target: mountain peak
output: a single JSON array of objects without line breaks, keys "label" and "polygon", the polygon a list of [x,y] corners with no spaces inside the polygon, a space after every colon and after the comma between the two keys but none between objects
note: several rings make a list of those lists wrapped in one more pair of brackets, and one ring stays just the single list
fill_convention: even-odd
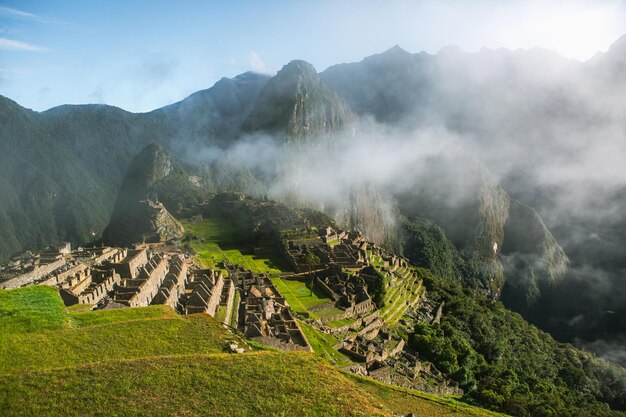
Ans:
[{"label": "mountain peak", "polygon": [[118,194],[116,204],[109,224],[103,234],[103,240],[109,244],[116,244],[129,245],[135,243],[147,241],[152,242],[181,236],[184,230],[168,211],[164,204],[159,202],[159,194],[155,187],[160,181],[166,178],[176,177],[182,180],[172,182],[179,186],[183,183],[182,179],[188,176],[161,145],[149,144],[141,150],[132,161]]},{"label": "mountain peak", "polygon": [[402,48],[397,44],[395,45],[384,52],[381,54],[386,54],[405,55],[411,55],[410,53]]},{"label": "mountain peak", "polygon": [[277,74],[277,76],[282,73],[284,74],[289,73],[295,72],[313,74],[317,74],[317,72],[313,65],[306,61],[302,60],[292,60],[281,69]]},{"label": "mountain peak", "polygon": [[353,115],[342,100],[322,82],[314,66],[304,60],[294,60],[285,65],[274,77],[269,80],[263,89],[248,119],[244,125],[244,129],[250,131],[262,131],[274,133],[286,133],[288,138],[301,138],[320,133],[329,133],[340,128],[346,121],[351,120]]}]

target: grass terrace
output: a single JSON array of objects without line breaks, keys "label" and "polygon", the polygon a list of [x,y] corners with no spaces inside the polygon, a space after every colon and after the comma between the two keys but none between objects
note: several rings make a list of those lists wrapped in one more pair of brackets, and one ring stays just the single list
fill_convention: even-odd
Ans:
[{"label": "grass terrace", "polygon": [[303,331],[315,353],[332,363],[340,367],[347,366],[353,363],[349,357],[341,353],[334,348],[334,345],[339,342],[334,336],[319,331],[303,322],[299,322],[300,325]]},{"label": "grass terrace", "polygon": [[[277,277],[272,279],[274,284],[280,293],[284,296],[294,312],[316,319],[322,319],[334,316],[342,313],[343,311],[333,306],[333,301],[320,289],[315,286],[311,292],[309,278],[281,278]],[[329,306],[311,312],[311,309],[325,304]]]},{"label": "grass terrace", "polygon": [[[380,310],[381,318],[389,325],[395,325],[408,308],[417,306],[424,290],[422,286],[421,280],[412,268],[408,267],[401,267],[392,274],[396,277],[393,286],[388,282],[384,299],[384,307]],[[374,267],[382,272],[381,262],[377,262]]]},{"label": "grass terrace", "polygon": [[189,220],[181,221],[187,232],[186,238],[190,238],[189,245],[197,253],[196,258],[205,268],[216,268],[219,263],[225,260],[232,264],[238,264],[257,273],[277,274],[291,271],[284,260],[279,247],[270,242],[259,242],[259,247],[251,246],[248,239],[241,235],[235,225],[224,217],[215,216],[204,218],[202,222],[196,223]]},{"label": "grass terrace", "polygon": [[325,324],[331,327],[338,328],[354,323],[357,320],[353,318],[343,318],[345,319],[341,319],[328,322]]}]

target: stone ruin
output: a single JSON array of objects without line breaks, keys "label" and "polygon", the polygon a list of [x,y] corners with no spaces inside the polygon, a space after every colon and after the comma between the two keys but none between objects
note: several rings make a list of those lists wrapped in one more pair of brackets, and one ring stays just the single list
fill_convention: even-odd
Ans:
[{"label": "stone ruin", "polygon": [[[136,307],[157,304],[167,305],[178,311],[189,314],[203,312],[214,316],[222,300],[227,305],[229,299],[232,304],[234,289],[230,280],[224,280],[220,272],[201,269],[182,253],[165,252],[139,245],[133,249],[106,247],[70,250],[68,243],[55,250],[48,250],[40,254],[24,253],[14,259],[3,270],[0,287],[7,289],[30,285],[47,285],[59,288],[60,295],[66,305],[79,304],[93,304],[97,308],[105,308],[110,305],[117,307]],[[222,289],[225,285],[226,299],[223,298]]]},{"label": "stone ruin", "polygon": [[298,350],[314,352],[301,329],[284,297],[282,297],[270,280],[265,275],[255,276],[255,282],[250,284],[247,288],[245,303],[243,308],[245,312],[243,327],[245,336],[250,339],[281,350]]},{"label": "stone ruin", "polygon": [[[368,292],[366,279],[357,273],[353,275],[347,274],[339,267],[335,265],[327,269],[314,274],[313,278],[313,282],[327,294],[334,302],[336,307],[346,312],[341,318],[353,317],[363,315],[375,309],[376,307]],[[324,321],[338,320],[337,317],[328,317]]]}]

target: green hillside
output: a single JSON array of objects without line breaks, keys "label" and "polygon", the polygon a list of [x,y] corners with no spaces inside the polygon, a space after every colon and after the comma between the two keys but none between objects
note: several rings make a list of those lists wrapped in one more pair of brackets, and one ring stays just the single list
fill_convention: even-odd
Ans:
[{"label": "green hillside", "polygon": [[391,416],[410,411],[427,416],[492,416],[496,414],[465,405],[343,374],[313,354],[251,351],[238,355],[223,353],[228,341],[237,338],[228,333],[211,317],[204,315],[181,317],[163,306],[99,311],[89,311],[85,306],[65,308],[55,289],[35,286],[0,292],[0,326],[4,337],[0,339],[0,414],[8,416],[72,416],[99,415],[122,416],[190,416],[203,415],[226,416],[300,415],[311,416],[353,416],[370,415]]}]

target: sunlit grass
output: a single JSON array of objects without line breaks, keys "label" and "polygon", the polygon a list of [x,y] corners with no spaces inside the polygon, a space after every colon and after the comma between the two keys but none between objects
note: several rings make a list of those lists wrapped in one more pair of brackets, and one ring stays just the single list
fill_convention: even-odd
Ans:
[{"label": "sunlit grass", "polygon": [[225,260],[232,264],[237,264],[256,273],[276,274],[289,271],[287,266],[277,245],[267,244],[260,247],[252,247],[239,233],[237,228],[227,219],[220,217],[208,217],[197,223],[186,220],[181,221],[189,235],[196,238],[189,240],[189,245],[196,253],[196,258],[205,268],[217,268],[219,263]]},{"label": "sunlit grass", "polygon": [[64,304],[59,296],[56,288],[45,286],[31,286],[27,287],[9,290],[0,290],[0,335],[7,335],[12,333],[33,332],[48,329],[56,329],[68,326],[68,318]]},{"label": "sunlit grass", "polygon": [[28,373],[0,377],[0,385],[5,388],[3,416],[41,415],[66,416],[79,416],[99,414],[117,416],[310,416],[393,416],[376,398],[371,398],[341,374],[310,354],[262,351],[248,354],[196,355],[180,357],[143,358],[130,361],[114,361],[82,367],[75,367],[48,372]]}]

